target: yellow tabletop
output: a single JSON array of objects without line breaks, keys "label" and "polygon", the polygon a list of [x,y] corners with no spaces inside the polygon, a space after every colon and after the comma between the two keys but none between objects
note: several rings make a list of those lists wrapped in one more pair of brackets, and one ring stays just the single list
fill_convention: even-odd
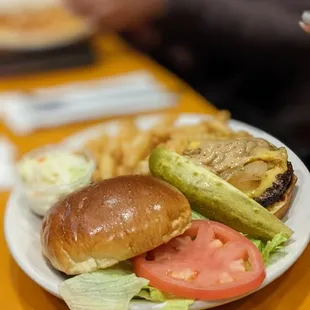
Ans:
[{"label": "yellow tabletop", "polygon": [[[20,77],[1,80],[0,85],[0,91],[19,90],[26,90],[39,87],[56,85],[70,81],[85,80],[122,73],[134,70],[145,69],[153,73],[156,77],[170,88],[181,90],[183,94],[179,105],[173,111],[182,112],[214,113],[216,109],[174,76],[147,58],[132,50],[114,35],[95,39],[93,43],[100,56],[98,63],[87,69],[79,69],[59,71],[51,73],[45,73]],[[299,261],[284,275],[266,288],[251,296],[231,304],[216,309],[222,310],[248,310],[252,309],[265,310],[310,310],[310,267],[310,249],[309,247]],[[6,246],[3,233],[3,220],[0,221],[0,265],[1,269],[0,282],[0,309],[7,310],[63,310],[67,309],[64,303],[46,292],[25,275],[11,257]],[[0,123],[0,134],[5,134],[17,147],[20,155],[36,147],[49,143],[55,143],[69,135],[97,123],[99,121],[76,124],[51,130],[43,130],[25,137],[17,137],[7,129],[4,125]],[[3,219],[5,206],[9,193],[0,193],[0,217]]]}]

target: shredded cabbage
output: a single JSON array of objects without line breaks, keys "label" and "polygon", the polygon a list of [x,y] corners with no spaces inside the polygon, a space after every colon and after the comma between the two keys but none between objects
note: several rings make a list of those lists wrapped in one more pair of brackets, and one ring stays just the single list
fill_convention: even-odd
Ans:
[{"label": "shredded cabbage", "polygon": [[78,180],[85,175],[90,168],[91,163],[87,159],[80,155],[75,154],[68,151],[60,150],[55,150],[44,154],[29,158],[25,158],[19,163],[18,168],[22,181],[32,186],[40,186],[61,185],[70,184]]}]

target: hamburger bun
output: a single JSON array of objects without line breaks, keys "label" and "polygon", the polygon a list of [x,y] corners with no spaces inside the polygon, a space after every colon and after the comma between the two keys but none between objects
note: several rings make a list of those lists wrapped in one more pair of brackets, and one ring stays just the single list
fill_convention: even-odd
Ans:
[{"label": "hamburger bun", "polygon": [[285,215],[290,207],[293,191],[295,187],[297,181],[297,177],[294,175],[293,175],[291,183],[284,194],[279,201],[267,207],[267,210],[276,216],[280,219],[282,219]]},{"label": "hamburger bun", "polygon": [[41,242],[43,254],[55,268],[69,275],[85,273],[109,267],[123,261],[151,250],[169,241],[189,228],[191,221],[191,208],[185,196],[171,185],[153,177],[132,175],[113,178],[102,181],[75,192],[53,206],[45,216],[41,231]]}]

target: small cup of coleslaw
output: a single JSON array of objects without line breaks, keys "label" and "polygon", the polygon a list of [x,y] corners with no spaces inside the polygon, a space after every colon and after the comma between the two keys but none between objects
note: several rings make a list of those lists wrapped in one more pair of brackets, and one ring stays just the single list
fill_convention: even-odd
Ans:
[{"label": "small cup of coleslaw", "polygon": [[17,164],[18,176],[18,183],[19,189],[28,201],[29,206],[38,216],[44,216],[49,209],[58,201],[67,195],[91,183],[92,178],[95,168],[95,162],[87,152],[76,152],[61,146],[49,145],[42,148],[37,149],[25,155]]}]

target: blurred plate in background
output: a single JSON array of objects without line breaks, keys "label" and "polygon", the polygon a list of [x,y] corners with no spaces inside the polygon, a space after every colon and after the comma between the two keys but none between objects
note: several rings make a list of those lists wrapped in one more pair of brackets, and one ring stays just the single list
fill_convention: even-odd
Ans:
[{"label": "blurred plate in background", "polygon": [[6,52],[0,52],[0,78],[24,74],[63,69],[77,68],[91,65],[95,63],[97,59],[97,54],[95,49],[93,48],[91,40],[84,40],[65,46],[51,49],[37,50],[18,50]]},{"label": "blurred plate in background", "polygon": [[65,6],[62,0],[0,0],[0,50],[23,51],[42,50],[59,48],[73,44],[90,36],[92,32],[90,28],[85,21],[68,10]]}]

